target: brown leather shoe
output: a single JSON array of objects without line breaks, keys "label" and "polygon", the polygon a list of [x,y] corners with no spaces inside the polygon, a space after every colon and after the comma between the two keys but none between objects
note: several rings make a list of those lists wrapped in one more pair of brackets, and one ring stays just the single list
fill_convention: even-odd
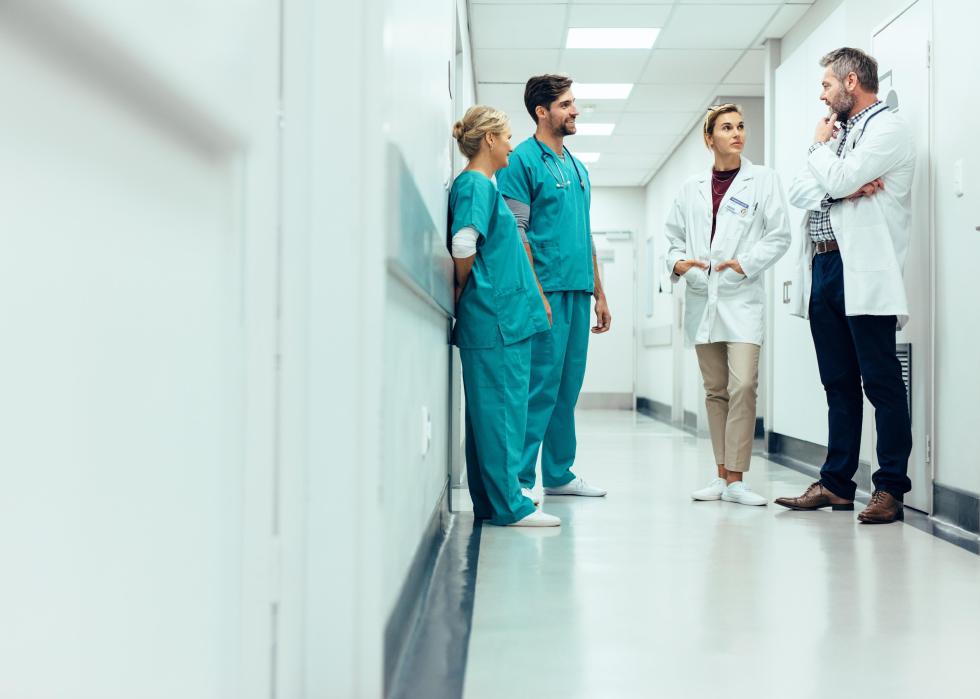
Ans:
[{"label": "brown leather shoe", "polygon": [[859,522],[871,524],[890,523],[904,519],[904,507],[902,502],[889,493],[881,490],[875,490],[866,508],[858,514]]},{"label": "brown leather shoe", "polygon": [[795,510],[815,510],[829,506],[836,511],[852,511],[854,507],[853,500],[841,498],[826,488],[818,481],[809,486],[802,496],[792,498],[788,497],[778,498],[773,501],[777,504]]}]

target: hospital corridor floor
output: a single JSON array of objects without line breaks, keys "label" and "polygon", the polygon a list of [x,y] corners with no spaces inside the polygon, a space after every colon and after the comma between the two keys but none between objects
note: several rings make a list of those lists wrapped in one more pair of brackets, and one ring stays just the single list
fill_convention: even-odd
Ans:
[{"label": "hospital corridor floor", "polygon": [[[711,479],[713,459],[708,441],[630,411],[583,411],[578,414],[579,446],[576,473],[610,491],[606,498],[547,497],[542,509],[562,517],[560,529],[480,527],[473,532],[480,537],[468,651],[461,684],[465,699],[595,699],[715,697],[940,697],[957,695],[973,684],[980,641],[980,557],[908,524],[872,526],[857,523],[854,512],[793,512],[774,505],[753,507],[724,502],[693,502],[688,494]],[[813,479],[756,455],[745,482],[766,498],[799,494]]]}]

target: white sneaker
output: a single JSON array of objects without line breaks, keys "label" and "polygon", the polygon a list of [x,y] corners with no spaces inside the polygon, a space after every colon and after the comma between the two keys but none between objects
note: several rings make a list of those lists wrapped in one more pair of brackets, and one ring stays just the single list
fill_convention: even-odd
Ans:
[{"label": "white sneaker", "polygon": [[528,488],[521,488],[522,495],[532,500],[532,503],[536,506],[540,504],[541,500],[540,496],[534,494],[532,490]]},{"label": "white sneaker", "polygon": [[716,477],[705,487],[695,491],[691,495],[692,499],[698,501],[716,501],[720,499],[726,488],[726,480],[720,477]]},{"label": "white sneaker", "polygon": [[559,517],[536,510],[536,511],[517,521],[508,525],[514,527],[555,527],[560,526],[561,522]]},{"label": "white sneaker", "polygon": [[563,495],[593,497],[602,497],[606,495],[607,491],[596,487],[590,486],[582,477],[576,477],[575,479],[564,485],[556,487],[545,487],[544,492],[548,495]]},{"label": "white sneaker", "polygon": [[740,481],[735,481],[727,486],[721,495],[721,499],[728,502],[732,502],[745,505],[760,506],[767,504],[767,499],[755,493],[746,485]]}]

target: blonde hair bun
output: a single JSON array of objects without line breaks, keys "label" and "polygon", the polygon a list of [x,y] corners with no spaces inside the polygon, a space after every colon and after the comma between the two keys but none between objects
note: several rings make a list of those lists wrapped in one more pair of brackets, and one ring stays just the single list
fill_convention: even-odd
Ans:
[{"label": "blonde hair bun", "polygon": [[487,133],[497,134],[506,132],[509,127],[509,119],[505,113],[484,105],[477,105],[468,109],[463,118],[454,124],[452,134],[462,154],[470,160],[480,151],[480,145]]},{"label": "blonde hair bun", "polygon": [[457,120],[454,125],[452,132],[453,139],[459,142],[463,137],[465,132],[465,128],[464,124],[462,120]]}]

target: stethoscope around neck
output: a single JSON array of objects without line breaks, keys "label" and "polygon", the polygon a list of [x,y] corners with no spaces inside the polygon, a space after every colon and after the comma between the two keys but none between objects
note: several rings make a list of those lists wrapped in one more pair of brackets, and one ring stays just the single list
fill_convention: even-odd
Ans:
[{"label": "stethoscope around neck", "polygon": [[[556,161],[555,156],[547,152],[536,136],[533,136],[534,140],[541,152],[542,161],[545,167],[555,180],[557,189],[565,189],[569,187],[571,183],[566,177],[562,177],[562,173]],[[581,188],[585,190],[585,182],[574,158],[568,149],[563,144],[562,148],[564,153],[568,155],[574,167],[580,183]]]}]

